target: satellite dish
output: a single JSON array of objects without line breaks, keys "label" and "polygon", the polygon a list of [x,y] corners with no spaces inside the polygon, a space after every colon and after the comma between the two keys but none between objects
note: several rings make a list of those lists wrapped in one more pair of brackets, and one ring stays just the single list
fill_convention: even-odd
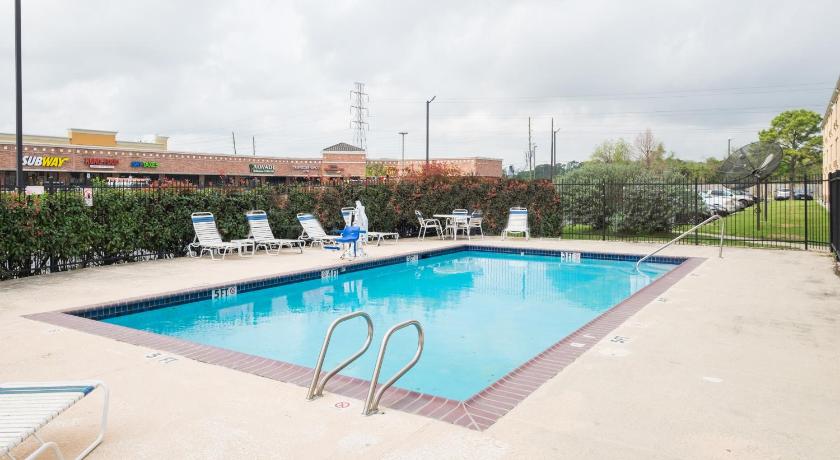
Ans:
[{"label": "satellite dish", "polygon": [[[759,141],[744,146],[731,153],[721,164],[718,171],[724,182],[731,184],[731,188],[738,190],[743,190],[754,186],[755,198],[756,229],[761,230],[761,182],[769,177],[779,166],[783,156],[783,148],[776,142],[763,142]],[[765,206],[765,222],[767,218],[767,183],[765,182],[764,192]]]},{"label": "satellite dish", "polygon": [[776,142],[763,142],[759,141],[744,146],[731,153],[720,165],[719,172],[725,182],[735,184],[735,188],[746,188],[769,177],[778,167],[783,157],[782,147]]}]

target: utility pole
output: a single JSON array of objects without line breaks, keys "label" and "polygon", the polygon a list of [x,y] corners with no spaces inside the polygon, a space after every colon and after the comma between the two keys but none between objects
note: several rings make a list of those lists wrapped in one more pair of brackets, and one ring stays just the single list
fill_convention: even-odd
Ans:
[{"label": "utility pole", "polygon": [[22,62],[21,39],[21,0],[15,0],[15,55],[16,77],[16,145],[17,153],[16,184],[19,193],[23,193],[25,189],[25,177],[23,171],[23,136],[22,103]]},{"label": "utility pole", "polygon": [[429,107],[431,103],[436,99],[436,95],[431,98],[431,99],[426,101],[426,157],[425,159],[427,167],[429,163]]},{"label": "utility pole", "polygon": [[727,143],[728,147],[727,148],[728,155],[731,155],[731,142],[732,138],[728,138]]},{"label": "utility pole", "polygon": [[365,91],[365,84],[357,81],[354,85],[355,89],[351,91],[351,125],[354,130],[354,143],[360,148],[366,150],[366,134],[369,124],[366,120],[369,114],[369,110],[366,105],[369,101],[368,95]]},{"label": "utility pole", "polygon": [[551,174],[550,179],[553,184],[554,173],[555,175],[556,157],[556,131],[554,128],[554,120],[552,117],[551,126]]},{"label": "utility pole", "polygon": [[232,135],[233,145],[234,155],[237,155],[236,144],[235,138],[235,134],[232,130]]},{"label": "utility pole", "polygon": [[532,140],[531,121],[531,117],[528,117],[528,165],[530,173],[530,177],[533,182],[534,176],[534,150]]},{"label": "utility pole", "polygon": [[555,169],[555,142],[556,138],[554,128],[554,120],[552,116],[551,121],[551,133],[550,156],[550,175],[549,179],[553,184],[553,180]]},{"label": "utility pole", "polygon": [[256,155],[255,150],[255,136],[252,136],[252,155],[254,156]]},{"label": "utility pole", "polygon": [[404,158],[405,136],[409,133],[405,132],[400,132],[397,134],[401,135],[401,158],[400,175],[402,175],[403,174],[405,169],[404,160]]}]

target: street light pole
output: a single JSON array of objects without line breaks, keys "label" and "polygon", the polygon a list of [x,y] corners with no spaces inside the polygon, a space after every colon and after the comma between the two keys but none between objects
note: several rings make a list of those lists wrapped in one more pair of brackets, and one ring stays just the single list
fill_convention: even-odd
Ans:
[{"label": "street light pole", "polygon": [[427,167],[429,163],[429,109],[430,103],[435,100],[436,96],[433,96],[431,99],[426,101],[426,156],[425,160]]},{"label": "street light pole", "polygon": [[21,40],[21,0],[15,0],[15,54],[16,76],[16,144],[17,154],[16,183],[19,193],[23,193],[26,185],[23,170],[23,142],[22,109],[22,63]]},{"label": "street light pole", "polygon": [[404,156],[405,136],[409,133],[405,132],[400,132],[397,134],[401,135],[401,165],[400,170],[401,168],[400,175],[402,175],[403,174],[405,169],[404,162]]},{"label": "street light pole", "polygon": [[551,175],[552,173],[551,180],[553,184],[554,178],[556,162],[556,133],[560,131],[562,128],[553,129],[553,122],[552,125],[552,160]]}]

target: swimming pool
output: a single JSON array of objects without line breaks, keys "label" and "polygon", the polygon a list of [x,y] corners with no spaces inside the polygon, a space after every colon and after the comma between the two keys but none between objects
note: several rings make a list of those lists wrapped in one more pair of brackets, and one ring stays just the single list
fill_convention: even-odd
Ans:
[{"label": "swimming pool", "polygon": [[[343,375],[370,380],[380,338],[391,325],[410,319],[418,319],[425,329],[426,346],[418,365],[396,383],[396,387],[457,401],[468,399],[675,267],[677,262],[643,264],[641,273],[634,270],[634,258],[599,258],[590,254],[556,253],[495,252],[469,247],[464,250],[436,255],[405,256],[398,262],[356,271],[326,271],[318,278],[206,299],[101,319],[113,324],[304,366],[314,366],[327,326],[338,317],[361,309],[372,316],[376,333],[373,345],[364,356],[345,369]],[[335,331],[324,368],[331,368],[363,343],[366,327],[360,318],[343,324]],[[415,353],[416,337],[413,330],[403,330],[392,338],[383,368],[383,380],[398,370]]]}]

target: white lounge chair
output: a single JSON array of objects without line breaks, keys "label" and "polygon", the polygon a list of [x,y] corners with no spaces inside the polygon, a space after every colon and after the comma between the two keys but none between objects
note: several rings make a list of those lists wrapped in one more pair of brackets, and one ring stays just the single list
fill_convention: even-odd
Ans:
[{"label": "white lounge chair", "polygon": [[276,256],[284,246],[291,248],[297,247],[302,254],[302,241],[297,239],[283,239],[275,238],[270,226],[266,212],[261,210],[253,210],[245,213],[250,229],[249,238],[253,240],[255,245],[255,251],[261,247],[264,248],[267,254],[271,254],[271,249],[276,247],[276,252],[272,253]]},{"label": "white lounge chair", "polygon": [[[190,256],[196,257],[200,257],[206,252],[211,255],[211,259],[215,260],[215,254],[219,253],[224,260],[225,255],[234,251],[237,251],[240,257],[247,255],[244,251],[250,248],[252,256],[254,250],[254,246],[253,242],[244,240],[235,240],[228,242],[224,242],[219,234],[215,219],[212,213],[206,212],[196,212],[191,215],[193,225],[195,232],[195,238],[193,242],[188,245],[188,252]],[[193,255],[196,248],[198,251],[198,256]]]},{"label": "white lounge chair", "polygon": [[63,455],[57,444],[51,441],[45,442],[37,435],[37,431],[57,416],[96,389],[101,387],[104,398],[99,435],[75,459],[83,459],[102,442],[106,430],[109,401],[109,391],[102,381],[67,381],[65,382],[20,382],[0,384],[0,457],[14,458],[11,453],[12,449],[21,444],[32,435],[41,445],[26,458],[32,460],[48,450],[52,450],[54,458],[63,459]]},{"label": "white lounge chair", "polygon": [[366,214],[365,208],[360,201],[356,201],[356,208],[342,208],[342,214],[348,226],[355,225],[359,227],[361,231],[361,235],[360,239],[365,246],[372,240],[376,240],[376,246],[380,246],[383,238],[393,238],[396,244],[399,238],[399,233],[395,232],[381,232],[368,230],[368,220]]},{"label": "white lounge chair", "polygon": [[510,211],[508,222],[506,228],[503,230],[501,235],[502,239],[506,238],[508,234],[515,233],[524,234],[526,240],[529,240],[530,234],[528,223],[528,212],[526,208],[522,207],[512,207]]},{"label": "white lounge chair", "polygon": [[415,214],[418,220],[420,227],[418,235],[418,238],[424,239],[428,230],[433,229],[435,230],[439,239],[442,239],[443,235],[443,229],[441,224],[438,219],[430,218],[424,218],[419,210],[415,210]]},{"label": "white lounge chair", "polygon": [[340,237],[337,235],[327,235],[317,218],[313,215],[308,213],[297,213],[297,218],[301,225],[303,230],[299,238],[300,241],[309,240],[311,245],[319,244],[323,247],[325,243],[330,244],[334,244],[336,239]]}]

